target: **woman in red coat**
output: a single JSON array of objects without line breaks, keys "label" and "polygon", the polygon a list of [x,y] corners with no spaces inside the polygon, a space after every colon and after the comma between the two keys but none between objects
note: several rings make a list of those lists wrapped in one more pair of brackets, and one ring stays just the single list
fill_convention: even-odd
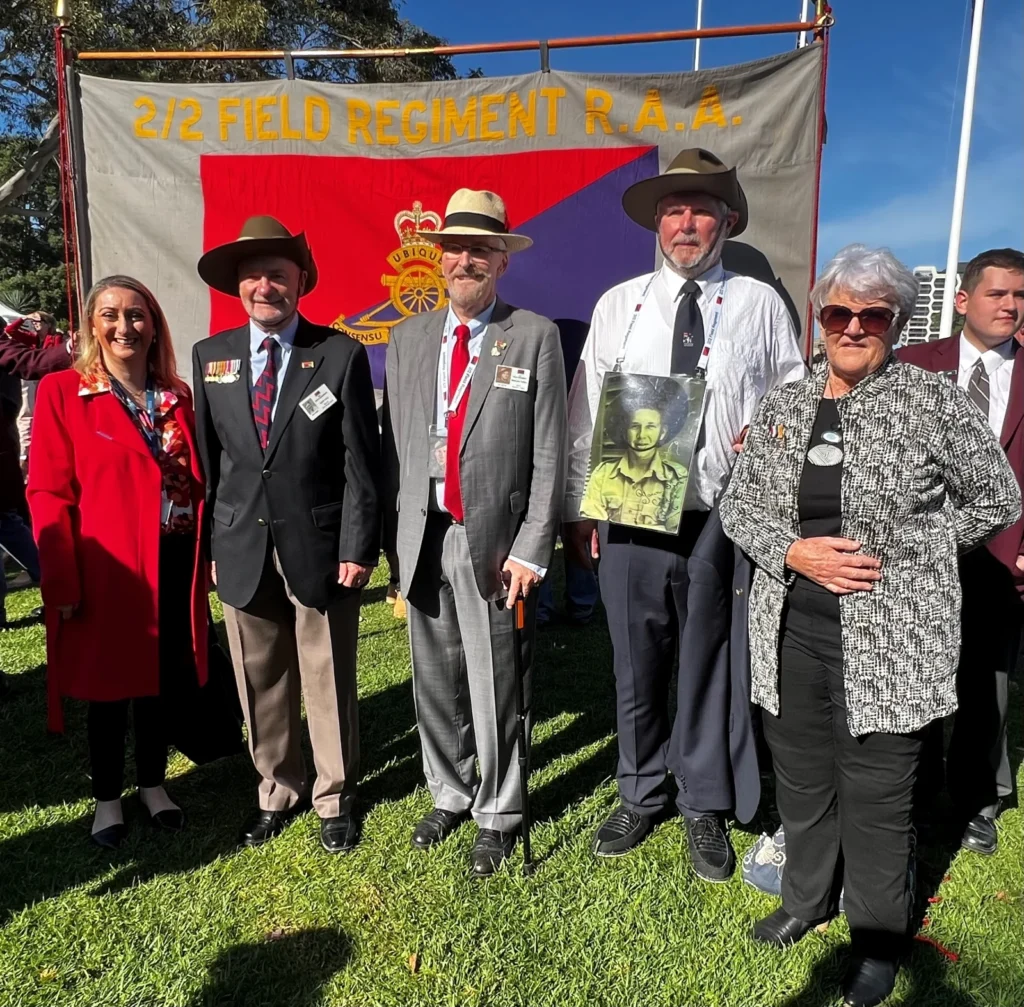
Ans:
[{"label": "woman in red coat", "polygon": [[203,516],[204,486],[195,444],[194,416],[189,387],[178,377],[167,322],[151,291],[131,277],[113,276],[97,282],[86,300],[80,357],[74,369],[44,378],[38,388],[27,495],[40,557],[42,595],[46,611],[50,729],[62,730],[61,696],[88,701],[88,739],[96,810],[91,838],[102,847],[117,848],[126,832],[121,807],[128,707],[132,703],[139,796],[154,825],[178,832],[185,817],[164,790],[168,743],[161,699],[188,675],[206,681],[207,639],[207,573],[200,556],[197,531]]}]

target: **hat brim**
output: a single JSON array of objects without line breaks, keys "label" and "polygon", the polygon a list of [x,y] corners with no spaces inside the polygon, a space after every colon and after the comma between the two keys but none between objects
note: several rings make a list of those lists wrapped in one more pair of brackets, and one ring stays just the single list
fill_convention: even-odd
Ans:
[{"label": "hat brim", "polygon": [[648,230],[655,231],[657,206],[661,199],[676,193],[701,193],[722,199],[739,216],[728,237],[736,237],[746,229],[748,221],[748,208],[745,194],[733,170],[726,172],[711,174],[692,172],[673,172],[651,177],[635,183],[624,192],[622,199],[623,209],[632,220]]},{"label": "hat brim", "polygon": [[526,235],[503,233],[498,233],[481,228],[475,228],[471,226],[458,226],[460,227],[445,228],[438,231],[416,232],[416,238],[427,243],[439,244],[446,238],[479,237],[501,238],[506,246],[506,251],[510,253],[522,251],[532,246],[534,240]]},{"label": "hat brim", "polygon": [[294,262],[308,274],[303,294],[307,294],[317,285],[318,271],[303,234],[291,237],[273,237],[240,239],[211,249],[202,256],[197,265],[198,274],[209,287],[236,298],[239,292],[238,268],[245,260],[265,255],[281,256]]}]

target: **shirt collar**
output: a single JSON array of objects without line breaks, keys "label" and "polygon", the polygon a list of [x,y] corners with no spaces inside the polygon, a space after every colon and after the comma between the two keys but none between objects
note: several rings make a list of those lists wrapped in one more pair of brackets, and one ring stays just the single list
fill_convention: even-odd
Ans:
[{"label": "shirt collar", "polygon": [[[487,327],[490,322],[496,307],[496,297],[481,313],[467,323],[470,331],[470,339],[474,338]],[[449,332],[454,332],[455,327],[461,323],[449,303],[446,325]]]},{"label": "shirt collar", "polygon": [[625,468],[627,455],[623,454],[616,462],[613,471],[614,476],[621,475],[632,482],[636,482],[649,477],[653,477],[666,484],[669,480],[669,475],[666,469],[663,456],[658,452],[651,465],[645,472],[641,480],[635,480]]},{"label": "shirt collar", "polygon": [[291,348],[294,343],[299,321],[299,316],[297,312],[289,323],[281,332],[269,333],[261,329],[250,319],[249,329],[250,333],[250,346],[251,354],[257,353],[263,341],[268,335],[275,339],[280,346]]},{"label": "shirt collar", "polygon": [[[673,301],[678,299],[687,280],[669,267],[664,261],[660,270],[660,281]],[[722,282],[725,278],[725,270],[720,259],[707,270],[694,279],[700,288],[702,295],[706,295],[709,286]]]},{"label": "shirt collar", "polygon": [[1016,347],[1015,339],[1011,337],[992,349],[982,352],[961,332],[959,348],[960,365],[966,369],[973,367],[979,358],[983,360],[986,373],[990,376],[1005,363],[1013,358]]}]

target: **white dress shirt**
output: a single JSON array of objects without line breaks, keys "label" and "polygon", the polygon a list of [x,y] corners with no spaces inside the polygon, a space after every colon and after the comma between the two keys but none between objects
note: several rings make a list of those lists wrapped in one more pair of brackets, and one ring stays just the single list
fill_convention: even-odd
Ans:
[{"label": "white dress shirt", "polygon": [[[730,474],[736,457],[732,446],[752,418],[761,397],[774,386],[804,378],[806,369],[790,314],[778,293],[767,284],[749,277],[725,271],[720,262],[695,279],[702,292],[698,301],[707,333],[713,318],[713,302],[722,289],[721,314],[708,360],[703,445],[697,450],[691,476],[700,509],[712,509]],[[633,278],[607,291],[598,302],[569,396],[568,409],[569,458],[564,520],[581,520],[579,510],[585,489],[594,423],[605,373],[614,369],[624,336],[648,281],[655,276],[626,345],[623,372],[667,376],[670,372],[675,315],[685,279],[664,264],[656,273]]]},{"label": "white dress shirt", "polygon": [[260,348],[264,339],[269,336],[277,342],[279,346],[274,397],[271,410],[271,422],[275,419],[277,406],[286,370],[289,362],[298,325],[298,315],[296,314],[288,325],[280,332],[265,332],[250,319],[250,351],[251,381],[253,388],[262,374],[267,362],[267,352]]},{"label": "white dress shirt", "polygon": [[982,359],[984,366],[989,378],[989,411],[988,418],[990,426],[998,439],[1001,435],[1009,399],[1015,342],[1012,337],[993,349],[982,352],[976,347],[961,333],[959,344],[959,363],[957,383],[960,388],[967,390],[971,373],[978,359]]},{"label": "white dress shirt", "polygon": [[[437,368],[435,414],[434,421],[439,430],[447,426],[445,414],[450,389],[445,388],[446,377],[450,379],[452,356],[455,344],[454,332],[457,325],[461,324],[450,305],[444,325],[447,338],[443,341]],[[496,298],[485,310],[467,323],[470,331],[468,347],[470,359],[480,356],[486,331],[491,320],[496,304]],[[439,511],[449,513],[444,501],[445,479],[434,479],[434,500]],[[547,569],[511,556],[509,558],[532,571],[542,578],[546,575]],[[469,396],[471,390],[467,387],[465,398]],[[449,444],[449,450],[454,448]]]}]

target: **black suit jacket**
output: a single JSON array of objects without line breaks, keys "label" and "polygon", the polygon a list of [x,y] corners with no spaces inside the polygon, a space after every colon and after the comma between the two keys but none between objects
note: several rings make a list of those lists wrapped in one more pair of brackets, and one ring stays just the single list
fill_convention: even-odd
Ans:
[{"label": "black suit jacket", "polygon": [[[346,561],[373,567],[379,558],[379,444],[373,388],[367,355],[361,343],[331,328],[314,325],[300,317],[291,357],[280,389],[266,453],[261,450],[251,408],[250,330],[248,324],[199,341],[193,351],[197,440],[207,481],[205,540],[209,557],[217,563],[218,592],[225,603],[240,609],[251,601],[260,582],[270,535],[293,595],[307,607],[322,608],[343,589],[337,583],[338,563]],[[338,400],[312,421],[299,406],[300,402],[324,385]],[[207,379],[207,364],[227,360],[241,360],[239,380],[225,383]]]}]

